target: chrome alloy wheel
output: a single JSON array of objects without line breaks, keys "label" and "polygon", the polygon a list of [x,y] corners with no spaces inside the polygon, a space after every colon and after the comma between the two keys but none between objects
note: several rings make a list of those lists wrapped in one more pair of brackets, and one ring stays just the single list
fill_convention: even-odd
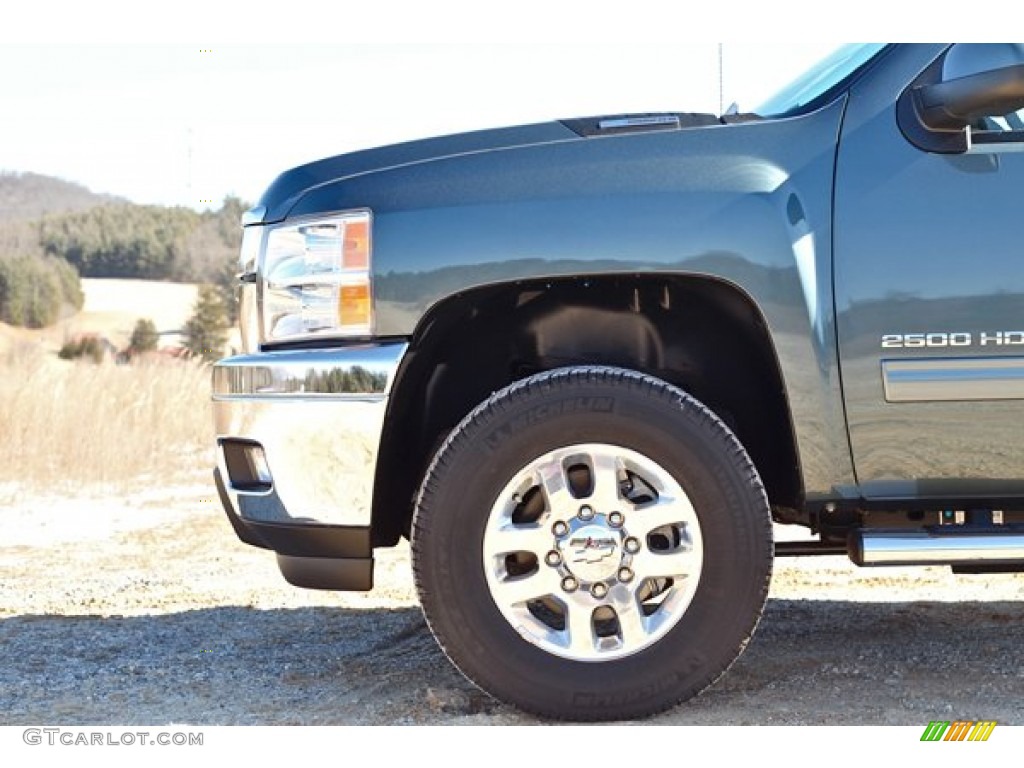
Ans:
[{"label": "chrome alloy wheel", "polygon": [[620,658],[642,651],[667,633],[686,612],[698,585],[703,562],[702,540],[697,516],[685,491],[662,466],[637,452],[614,445],[597,443],[566,446],[542,455],[518,471],[500,493],[490,511],[483,539],[483,561],[490,594],[503,616],[524,639],[550,653],[570,660],[594,662]]}]

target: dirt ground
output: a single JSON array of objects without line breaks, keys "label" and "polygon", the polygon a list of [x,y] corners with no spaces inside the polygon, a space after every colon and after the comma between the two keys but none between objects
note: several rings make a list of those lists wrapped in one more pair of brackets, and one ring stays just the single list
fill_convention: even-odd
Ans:
[{"label": "dirt ground", "polygon": [[[194,484],[125,495],[86,490],[76,497],[29,496],[10,483],[0,489],[0,724],[530,724],[539,722],[481,694],[452,668],[432,640],[416,604],[406,547],[379,553],[376,590],[368,594],[319,593],[291,588],[279,575],[272,555],[238,543],[217,505],[209,483],[199,477]],[[855,568],[841,557],[778,560],[769,604],[752,644],[725,677],[696,700],[646,722],[657,724],[894,724],[922,726],[932,719],[995,719],[1001,724],[1024,724],[1024,575],[954,576],[945,568],[868,570]]]}]

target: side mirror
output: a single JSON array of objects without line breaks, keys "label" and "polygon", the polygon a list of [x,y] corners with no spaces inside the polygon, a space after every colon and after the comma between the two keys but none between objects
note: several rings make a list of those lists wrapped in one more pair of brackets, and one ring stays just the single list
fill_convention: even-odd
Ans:
[{"label": "side mirror", "polygon": [[899,125],[906,137],[917,146],[930,152],[949,153],[964,153],[970,146],[970,129],[985,118],[1002,117],[1024,108],[1024,44],[982,44],[964,43],[954,45],[903,93],[897,108]]},{"label": "side mirror", "polygon": [[933,131],[958,131],[967,127],[971,122],[980,118],[1005,115],[1024,108],[1024,63],[970,75],[932,85],[921,86],[913,90],[914,103],[922,124]]}]

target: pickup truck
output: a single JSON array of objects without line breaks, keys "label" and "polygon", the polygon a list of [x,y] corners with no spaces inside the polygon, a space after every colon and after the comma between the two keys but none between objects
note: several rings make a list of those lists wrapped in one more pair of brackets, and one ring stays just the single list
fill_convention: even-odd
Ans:
[{"label": "pickup truck", "polygon": [[[371,590],[374,549],[410,540],[415,582],[428,625],[445,653],[469,680],[497,698],[544,717],[580,720],[635,719],[672,707],[711,686],[749,643],[764,606],[775,556],[848,554],[857,565],[946,565],[969,572],[1024,571],[1024,46],[902,44],[844,46],[751,113],[664,113],[581,118],[430,139],[332,157],[282,173],[243,220],[239,297],[243,353],[217,362],[213,372],[219,494],[239,539],[275,552],[284,578],[301,588]],[[803,541],[773,534],[784,524],[808,529]]]}]

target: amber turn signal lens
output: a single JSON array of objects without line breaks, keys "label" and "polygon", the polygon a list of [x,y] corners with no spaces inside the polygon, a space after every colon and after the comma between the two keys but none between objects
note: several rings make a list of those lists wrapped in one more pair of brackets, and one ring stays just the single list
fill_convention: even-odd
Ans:
[{"label": "amber turn signal lens", "polygon": [[366,269],[369,264],[369,221],[362,220],[346,222],[344,233],[343,258],[343,265],[345,269]]},{"label": "amber turn signal lens", "polygon": [[339,287],[338,302],[339,320],[340,326],[368,326],[370,322],[370,288],[367,283],[354,285],[343,285]]}]

